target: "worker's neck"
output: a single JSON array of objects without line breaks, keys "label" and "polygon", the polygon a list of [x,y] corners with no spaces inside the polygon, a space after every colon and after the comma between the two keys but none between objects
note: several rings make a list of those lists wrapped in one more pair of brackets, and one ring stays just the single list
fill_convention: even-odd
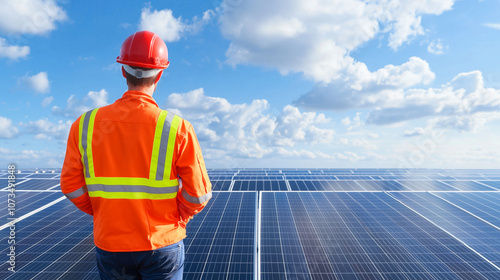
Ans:
[{"label": "worker's neck", "polygon": [[156,88],[156,83],[150,86],[134,86],[128,85],[128,90],[131,91],[137,91],[145,93],[149,95],[150,96],[152,96]]}]

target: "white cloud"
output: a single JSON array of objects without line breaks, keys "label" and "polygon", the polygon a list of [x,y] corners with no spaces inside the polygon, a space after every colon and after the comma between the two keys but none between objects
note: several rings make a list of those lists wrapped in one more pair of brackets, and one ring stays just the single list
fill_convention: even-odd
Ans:
[{"label": "white cloud", "polygon": [[500,23],[485,23],[484,26],[495,29],[500,30]]},{"label": "white cloud", "polygon": [[30,52],[30,47],[26,46],[9,45],[5,38],[0,38],[0,57],[4,57],[15,60],[20,58],[24,58],[28,56]]},{"label": "white cloud", "polygon": [[42,102],[42,104],[41,102],[42,107],[46,107],[51,104],[54,99],[54,97],[52,96],[48,96],[50,97],[45,97]]},{"label": "white cloud", "polygon": [[405,137],[411,137],[418,136],[426,134],[426,130],[424,128],[420,127],[416,127],[416,128],[410,130],[406,130],[403,135]]},{"label": "white cloud", "polygon": [[139,29],[152,31],[160,36],[164,41],[171,42],[178,41],[184,34],[189,33],[193,34],[199,32],[205,24],[206,25],[213,17],[215,13],[211,10],[205,11],[201,19],[194,17],[191,24],[184,22],[180,16],[177,18],[173,16],[173,11],[169,9],[159,10],[154,10],[150,7],[144,7],[141,12],[141,17],[139,25]]},{"label": "white cloud", "polygon": [[346,151],[342,153],[336,153],[334,157],[340,160],[344,160],[354,162],[362,160],[366,159],[365,158],[365,157],[354,152]]},{"label": "white cloud", "polygon": [[443,54],[444,52],[445,47],[442,41],[440,40],[435,40],[428,44],[427,51],[432,54],[439,55]]},{"label": "white cloud", "polygon": [[221,150],[237,158],[262,158],[276,153],[290,147],[331,143],[334,133],[332,129],[327,128],[330,121],[322,114],[307,112],[300,112],[298,108],[287,105],[278,116],[268,113],[269,105],[267,100],[254,100],[249,104],[231,104],[226,99],[207,96],[204,95],[204,91],[200,88],[186,93],[174,93],[168,97],[166,107],[193,123],[200,141],[205,142],[209,145],[210,149]]},{"label": "white cloud", "polygon": [[49,92],[50,84],[48,77],[47,72],[41,72],[37,74],[32,76],[26,76],[22,79],[24,84],[25,84],[31,89],[38,93],[45,93]]},{"label": "white cloud", "polygon": [[435,74],[430,70],[429,64],[425,61],[417,57],[411,57],[409,61],[399,66],[388,65],[374,72],[370,72],[364,64],[345,76],[344,78],[327,83],[317,85],[310,91],[300,97],[295,103],[298,106],[311,109],[330,110],[345,110],[357,108],[365,108],[400,102],[404,97],[403,89],[420,84],[428,84],[435,78]]},{"label": "white cloud", "polygon": [[386,23],[391,33],[389,37],[389,46],[394,49],[396,49],[411,38],[421,35],[425,33],[421,23],[421,16],[428,14],[438,15],[452,8],[455,0],[439,0],[417,1],[408,1],[393,0],[389,1],[382,1],[378,7],[382,9],[381,14],[382,22]]},{"label": "white cloud", "polygon": [[431,126],[453,128],[460,130],[474,130],[475,127],[482,126],[486,122],[494,118],[500,110],[500,90],[484,87],[484,80],[480,71],[476,71],[458,74],[451,82],[445,84],[440,88],[418,89],[411,89],[404,92],[402,99],[395,103],[383,104],[384,105],[370,112],[367,119],[367,123],[382,125],[396,123],[426,117],[438,117]]},{"label": "white cloud", "polygon": [[16,150],[0,147],[0,164],[7,166],[8,164],[15,163],[18,170],[22,170],[26,168],[61,168],[64,158],[64,152],[53,152],[45,150],[34,150],[32,149]]},{"label": "white cloud", "polygon": [[[232,5],[232,1],[226,0],[221,6],[219,19],[221,32],[231,42],[226,54],[228,63],[233,65],[244,64],[259,65],[278,69],[282,73],[299,72],[316,81],[327,83],[353,75],[362,79],[368,71],[362,62],[356,62],[348,53],[381,33],[389,33],[389,46],[396,49],[410,39],[424,32],[421,23],[421,15],[430,14],[439,14],[451,8],[454,0],[404,1],[394,0],[388,1],[333,0],[328,1],[320,0],[303,1],[297,0],[277,0],[270,4],[266,0],[243,1],[237,5]],[[364,73],[355,74],[359,71]]]},{"label": "white cloud", "polygon": [[60,120],[56,123],[51,122],[47,119],[40,119],[36,121],[31,121],[27,124],[23,124],[26,128],[26,133],[35,135],[35,139],[41,139],[50,140],[53,138],[60,140],[66,140],[72,123],[71,121],[65,121]]},{"label": "white cloud", "polygon": [[371,141],[364,138],[355,138],[351,140],[351,139],[346,138],[342,138],[341,137],[340,142],[342,145],[349,146],[357,148],[362,148],[368,151],[371,151],[378,150],[378,146]]},{"label": "white cloud", "polygon": [[107,99],[108,97],[108,92],[104,89],[98,91],[92,91],[88,92],[86,96],[82,99],[77,98],[75,95],[71,95],[68,99],[65,109],[58,106],[52,106],[52,112],[56,115],[60,115],[71,118],[77,118],[82,114],[94,108],[103,106],[108,105]]},{"label": "white cloud", "polygon": [[108,92],[105,90],[103,89],[99,91],[91,91],[87,94],[87,98],[90,99],[93,107],[100,107],[108,105],[107,99],[108,97]]},{"label": "white cloud", "polygon": [[157,34],[164,40],[168,42],[178,41],[181,37],[181,33],[185,30],[185,26],[182,22],[181,17],[177,18],[174,17],[172,10],[167,9],[158,11],[159,10],[155,10],[151,11],[151,7],[147,7],[142,9],[141,16],[141,20],[139,26],[140,30],[148,30],[153,32]]},{"label": "white cloud", "polygon": [[0,116],[0,138],[13,138],[17,136],[19,131],[17,127],[16,127],[12,124],[12,120],[8,118]]},{"label": "white cloud", "polygon": [[362,127],[364,124],[361,118],[362,113],[361,112],[357,112],[355,116],[352,119],[352,120],[347,116],[341,120],[341,123],[345,126],[346,126],[348,131],[350,131],[356,128]]},{"label": "white cloud", "polygon": [[25,34],[42,35],[56,29],[56,23],[64,21],[68,19],[65,11],[57,4],[55,0],[3,0],[1,9],[0,10],[0,31],[9,34]]}]

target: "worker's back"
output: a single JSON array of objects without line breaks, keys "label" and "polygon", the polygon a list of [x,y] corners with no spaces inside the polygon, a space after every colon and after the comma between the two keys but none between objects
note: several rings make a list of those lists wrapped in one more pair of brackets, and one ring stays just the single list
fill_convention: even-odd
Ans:
[{"label": "worker's back", "polygon": [[[151,97],[139,92],[128,91],[124,96],[113,104],[99,109],[95,117],[92,144],[92,158],[94,167],[95,177],[134,178],[149,178],[150,173],[156,124],[161,111],[156,105]],[[185,237],[185,229],[178,226],[179,218],[176,196],[179,187],[169,186],[172,190],[171,198],[161,199],[111,199],[90,193],[94,216],[94,236],[96,246],[102,249],[112,251],[140,251],[151,250],[178,242]],[[177,180],[177,172],[174,164],[170,174],[164,174],[165,180]],[[177,155],[177,148],[172,154]]]},{"label": "worker's back", "polygon": [[79,209],[94,217],[94,239],[96,246],[96,257],[101,279],[114,279],[119,276],[147,279],[182,279],[184,260],[184,248],[182,240],[186,235],[185,227],[189,220],[203,209],[211,197],[211,189],[200,147],[193,128],[190,123],[172,113],[160,109],[152,97],[163,72],[169,65],[166,44],[155,34],[148,31],[139,31],[128,37],[123,44],[117,62],[122,63],[122,74],[126,79],[129,90],[113,104],[88,111],[75,121],[70,130],[65,159],[61,174],[61,190]]}]

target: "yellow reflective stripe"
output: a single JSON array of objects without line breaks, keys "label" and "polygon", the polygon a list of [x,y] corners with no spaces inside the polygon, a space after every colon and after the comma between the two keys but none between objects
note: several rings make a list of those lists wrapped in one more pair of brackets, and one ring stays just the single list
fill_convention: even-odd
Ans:
[{"label": "yellow reflective stripe", "polygon": [[89,173],[91,178],[95,177],[93,161],[92,148],[92,142],[94,126],[95,117],[98,110],[98,108],[97,108],[92,111],[90,117],[88,130],[87,139],[87,154],[89,169]]},{"label": "yellow reflective stripe", "polygon": [[139,192],[115,192],[95,191],[89,191],[88,193],[90,197],[98,197],[110,199],[171,199],[176,197],[178,193],[156,194],[147,193]]},{"label": "yellow reflective stripe", "polygon": [[179,124],[181,119],[179,116],[175,115],[172,121],[170,129],[168,142],[167,153],[165,163],[164,172],[164,176],[166,176],[166,178],[170,178],[171,173],[171,169],[173,161],[173,154],[175,145],[175,141]]},{"label": "yellow reflective stripe", "polygon": [[[86,113],[85,113],[80,117],[79,128],[79,136],[78,140],[79,146],[79,150],[81,155],[81,159],[82,163],[84,162],[84,152],[82,144],[83,126]],[[84,170],[83,174],[85,174],[85,168],[86,168],[84,164],[83,164],[83,168]]]},{"label": "yellow reflective stripe", "polygon": [[150,166],[150,170],[149,179],[154,180],[156,175],[157,169],[157,165],[159,154],[159,149],[161,141],[161,137],[164,123],[165,123],[165,119],[167,115],[166,111],[162,110],[158,118],[156,125],[153,145]]},{"label": "yellow reflective stripe", "polygon": [[153,180],[146,178],[124,177],[94,177],[90,178],[85,178],[86,184],[89,185],[101,184],[104,185],[141,185],[151,187],[172,187],[180,185],[177,179],[171,180],[165,180],[161,181]]}]

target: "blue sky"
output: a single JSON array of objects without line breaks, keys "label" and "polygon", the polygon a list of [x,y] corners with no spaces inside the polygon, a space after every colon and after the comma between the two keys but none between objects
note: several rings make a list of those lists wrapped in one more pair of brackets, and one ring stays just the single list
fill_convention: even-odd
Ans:
[{"label": "blue sky", "polygon": [[2,94],[0,105],[0,165],[16,163],[18,168],[61,167],[70,125],[82,113],[89,109],[113,103],[127,90],[116,59],[124,39],[135,31],[147,29],[159,34],[167,43],[171,64],[164,74],[153,97],[161,108],[174,111],[193,123],[202,147],[208,168],[253,167],[333,167],[498,168],[500,161],[499,127],[500,111],[500,20],[498,16],[500,0],[467,1],[439,0],[418,1],[300,0],[130,1],[8,0],[0,3],[0,87]]}]

